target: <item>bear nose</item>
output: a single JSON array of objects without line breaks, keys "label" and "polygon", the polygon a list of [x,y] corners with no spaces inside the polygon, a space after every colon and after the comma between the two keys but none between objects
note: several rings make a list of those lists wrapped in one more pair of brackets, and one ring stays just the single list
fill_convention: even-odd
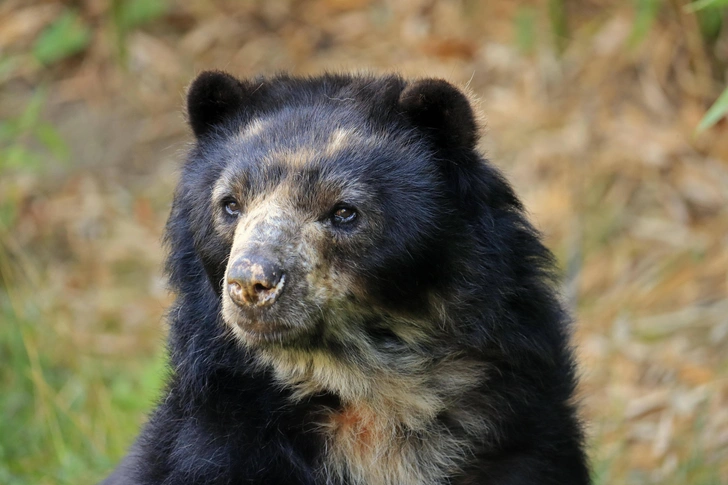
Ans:
[{"label": "bear nose", "polygon": [[227,270],[227,289],[230,297],[238,306],[261,306],[270,305],[275,302],[282,290],[285,280],[285,275],[280,265],[271,259],[260,255],[245,255],[234,261]]}]

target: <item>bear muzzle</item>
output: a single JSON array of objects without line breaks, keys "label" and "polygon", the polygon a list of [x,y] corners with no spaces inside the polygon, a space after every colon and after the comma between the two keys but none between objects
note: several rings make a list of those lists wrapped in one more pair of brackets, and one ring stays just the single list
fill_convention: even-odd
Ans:
[{"label": "bear muzzle", "polygon": [[228,267],[226,279],[228,295],[235,304],[242,308],[270,306],[278,299],[284,287],[286,276],[281,265],[271,257],[259,254],[243,254],[231,263]]}]

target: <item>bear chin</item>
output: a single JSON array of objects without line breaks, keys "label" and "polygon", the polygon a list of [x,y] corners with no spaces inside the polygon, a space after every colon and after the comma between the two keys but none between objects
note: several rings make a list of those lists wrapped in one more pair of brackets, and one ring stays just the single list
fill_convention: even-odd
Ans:
[{"label": "bear chin", "polygon": [[283,325],[275,323],[255,321],[256,322],[242,322],[238,321],[230,325],[238,338],[246,345],[253,347],[267,345],[276,345],[283,346],[288,344],[292,344],[299,340],[301,336],[305,334],[305,330],[298,328],[293,328]]}]

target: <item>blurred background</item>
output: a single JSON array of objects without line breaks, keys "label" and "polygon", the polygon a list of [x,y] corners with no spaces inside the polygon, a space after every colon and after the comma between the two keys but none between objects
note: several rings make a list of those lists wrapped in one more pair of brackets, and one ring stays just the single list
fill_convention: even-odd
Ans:
[{"label": "blurred background", "polygon": [[441,76],[469,89],[479,97],[487,133],[481,148],[511,179],[560,262],[564,275],[564,291],[577,321],[576,340],[583,378],[580,393],[596,484],[728,484],[728,124],[722,117],[728,109],[728,0],[344,0],[78,0],[74,1],[2,0],[0,14],[0,484],[91,484],[107,474],[134,438],[159,393],[165,373],[164,312],[171,300],[162,272],[161,237],[183,153],[190,138],[182,108],[186,84],[203,69],[220,68],[242,77],[285,70],[299,74],[335,70],[399,71],[406,76]]}]

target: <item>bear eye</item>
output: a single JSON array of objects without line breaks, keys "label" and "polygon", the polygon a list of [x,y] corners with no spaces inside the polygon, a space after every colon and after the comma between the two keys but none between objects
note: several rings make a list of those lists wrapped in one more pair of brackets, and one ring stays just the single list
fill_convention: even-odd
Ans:
[{"label": "bear eye", "polygon": [[232,217],[238,217],[240,214],[240,207],[237,201],[231,199],[227,199],[223,201],[224,209],[227,214]]},{"label": "bear eye", "polygon": [[356,211],[353,207],[345,206],[337,206],[334,210],[331,216],[331,220],[333,224],[338,225],[342,225],[347,224],[352,222],[356,219],[357,215]]}]

